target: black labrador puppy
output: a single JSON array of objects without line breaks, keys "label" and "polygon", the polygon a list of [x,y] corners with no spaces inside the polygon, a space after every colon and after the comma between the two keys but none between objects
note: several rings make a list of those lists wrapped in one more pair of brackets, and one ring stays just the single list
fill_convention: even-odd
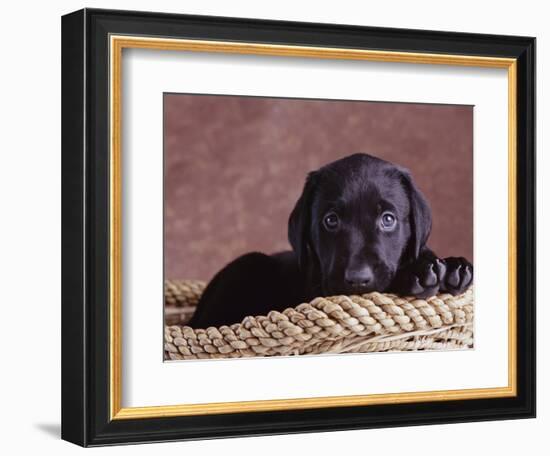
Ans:
[{"label": "black labrador puppy", "polygon": [[441,291],[455,295],[464,292],[473,280],[473,267],[466,259],[454,257],[439,259],[426,245],[431,229],[431,210],[425,198],[416,186],[407,170],[388,162],[366,154],[355,154],[329,164],[308,175],[303,192],[290,216],[288,224],[288,237],[293,250],[272,255],[255,252],[241,256],[222,269],[208,285],[189,324],[196,329],[240,322],[246,315],[263,315],[272,310],[283,310],[319,296],[361,294],[376,291],[427,298]]}]

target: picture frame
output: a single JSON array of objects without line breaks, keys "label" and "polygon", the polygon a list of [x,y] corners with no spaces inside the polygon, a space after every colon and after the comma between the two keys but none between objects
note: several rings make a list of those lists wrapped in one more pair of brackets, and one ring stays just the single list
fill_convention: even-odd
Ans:
[{"label": "picture frame", "polygon": [[[91,9],[85,9],[63,16],[62,23],[62,439],[83,446],[91,446],[222,437],[341,430],[535,417],[535,38],[290,22]],[[265,400],[125,407],[122,403],[124,368],[122,356],[122,331],[125,312],[122,306],[123,182],[122,149],[122,54],[126,49],[144,49],[175,52],[276,56],[333,61],[366,61],[442,66],[452,71],[457,68],[499,68],[507,71],[508,97],[508,223],[507,352],[507,382],[506,386],[355,395],[340,395],[285,399],[269,398]]]}]

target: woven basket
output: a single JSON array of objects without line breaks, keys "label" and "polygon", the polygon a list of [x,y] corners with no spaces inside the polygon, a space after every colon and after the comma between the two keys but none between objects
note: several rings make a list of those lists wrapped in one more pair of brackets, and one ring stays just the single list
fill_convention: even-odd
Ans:
[{"label": "woven basket", "polygon": [[465,349],[473,347],[473,288],[460,295],[441,294],[425,300],[409,297],[401,297],[391,294],[371,293],[360,296],[339,296],[319,298],[282,312],[272,311],[266,316],[247,317],[240,323],[216,328],[194,329],[185,325],[192,315],[205,286],[205,282],[188,280],[166,280],[165,285],[165,360],[226,358],[333,353],[350,353],[454,349]]}]

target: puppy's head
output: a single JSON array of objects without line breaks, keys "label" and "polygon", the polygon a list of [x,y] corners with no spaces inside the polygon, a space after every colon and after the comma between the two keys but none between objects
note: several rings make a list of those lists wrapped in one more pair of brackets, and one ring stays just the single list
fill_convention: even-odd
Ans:
[{"label": "puppy's head", "polygon": [[309,174],[303,192],[290,216],[288,232],[289,240],[297,257],[301,269],[307,273],[313,292],[325,295],[366,293],[372,291],[385,291],[391,283],[398,268],[416,259],[425,245],[431,229],[431,211],[424,197],[415,185],[407,170],[372,156],[364,154],[355,154],[329,164]]}]

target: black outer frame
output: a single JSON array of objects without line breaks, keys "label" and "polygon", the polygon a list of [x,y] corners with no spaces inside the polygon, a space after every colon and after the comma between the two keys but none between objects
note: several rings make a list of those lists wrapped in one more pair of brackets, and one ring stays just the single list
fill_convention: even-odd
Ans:
[{"label": "black outer frame", "polygon": [[[535,38],[305,23],[92,9],[84,9],[62,17],[62,439],[84,446],[91,446],[159,441],[371,428],[535,417]],[[512,398],[487,399],[325,408],[305,410],[236,413],[215,415],[109,421],[109,65],[108,38],[109,34],[119,34],[312,46],[518,58],[517,123],[517,221],[517,285],[518,295],[517,342],[517,396]]]}]

